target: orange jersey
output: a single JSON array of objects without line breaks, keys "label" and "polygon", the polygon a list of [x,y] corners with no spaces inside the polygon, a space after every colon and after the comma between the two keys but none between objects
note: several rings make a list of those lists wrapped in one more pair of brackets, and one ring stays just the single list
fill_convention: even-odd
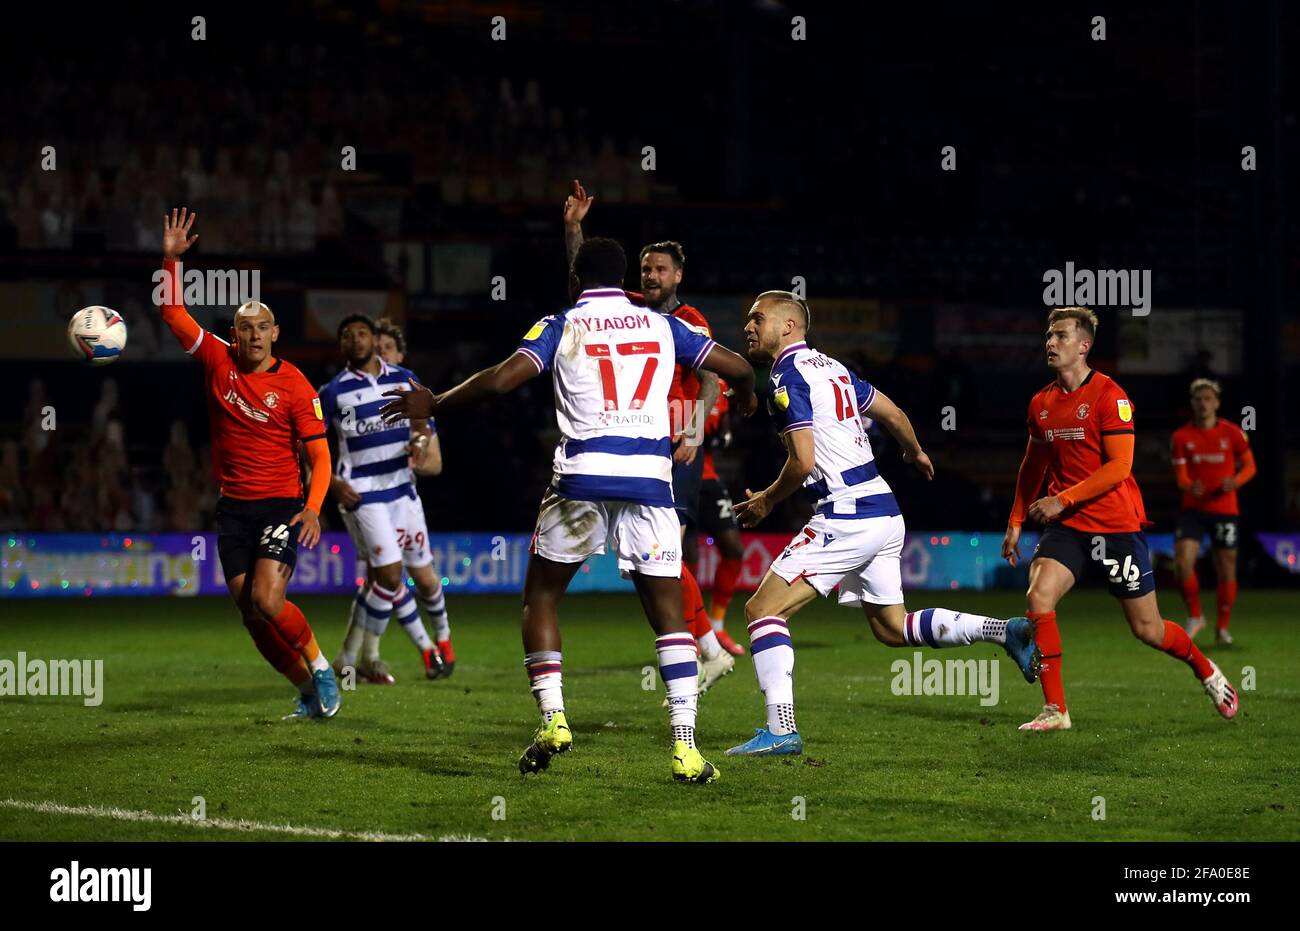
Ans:
[{"label": "orange jersey", "polygon": [[[680,403],[698,400],[701,384],[698,375],[694,370],[678,364],[675,368],[669,395],[670,405],[674,400]],[[677,317],[684,323],[706,336],[712,336],[706,319],[699,310],[689,305],[682,304],[673,310],[670,316]]]},{"label": "orange jersey", "polygon": [[[1064,392],[1055,381],[1037,393],[1028,406],[1028,425],[1031,436],[1045,443],[1048,453],[1048,496],[1054,496],[1087,478],[1102,467],[1103,460],[1102,438],[1110,434],[1134,434],[1134,409],[1121,388],[1108,376],[1093,370],[1075,391]],[[1140,531],[1147,522],[1140,491],[1131,473],[1120,484],[1097,496],[1070,506],[1061,513],[1060,523],[1083,532],[1114,533]]]},{"label": "orange jersey", "polygon": [[204,365],[211,428],[214,470],[223,496],[244,500],[303,497],[298,443],[326,437],[322,408],[314,388],[294,365],[277,358],[265,373],[243,373],[236,367],[234,347],[213,334],[198,327],[179,304],[164,305],[164,319],[180,339],[194,342],[183,347]]},{"label": "orange jersey", "polygon": [[1206,491],[1201,497],[1193,496],[1189,490],[1184,492],[1181,505],[1183,509],[1235,516],[1239,514],[1237,491],[1223,492],[1220,487],[1224,479],[1237,474],[1237,463],[1245,458],[1249,450],[1247,436],[1236,424],[1217,418],[1209,429],[1200,429],[1190,422],[1175,431],[1172,438],[1172,463],[1175,467],[1185,465],[1190,481],[1201,481]]},{"label": "orange jersey", "polygon": [[[729,402],[726,396],[727,387],[725,381],[720,378],[719,383],[719,396],[705,422],[704,435],[706,439],[717,432],[720,426],[722,415],[729,409]],[[705,447],[702,480],[715,480],[719,478],[715,468],[712,448]]]}]

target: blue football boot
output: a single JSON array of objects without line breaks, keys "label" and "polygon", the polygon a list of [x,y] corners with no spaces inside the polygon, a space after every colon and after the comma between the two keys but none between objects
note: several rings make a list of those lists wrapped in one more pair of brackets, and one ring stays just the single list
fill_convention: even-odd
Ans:
[{"label": "blue football boot", "polygon": [[314,716],[328,718],[334,716],[341,706],[341,697],[333,670],[328,667],[324,669],[314,670],[312,675],[316,688],[316,695],[318,702],[317,712]]},{"label": "blue football boot", "polygon": [[745,755],[758,756],[779,755],[797,755],[803,753],[803,744],[801,736],[796,732],[779,736],[772,733],[766,728],[756,728],[754,737],[744,744],[728,749],[725,754],[730,756]]},{"label": "blue football boot", "polygon": [[281,719],[285,721],[303,720],[320,716],[320,705],[315,695],[300,694],[298,704],[294,711]]},{"label": "blue football boot", "polygon": [[1025,617],[1010,618],[1007,623],[1005,649],[1008,654],[1018,666],[1026,681],[1030,683],[1037,681],[1041,665],[1041,652],[1034,639],[1034,623]]}]

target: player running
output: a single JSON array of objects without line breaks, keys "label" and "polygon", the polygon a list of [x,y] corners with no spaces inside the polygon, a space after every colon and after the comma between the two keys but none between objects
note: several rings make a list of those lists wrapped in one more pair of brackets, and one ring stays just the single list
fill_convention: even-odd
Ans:
[{"label": "player running", "polygon": [[802,753],[803,742],[795,723],[793,687],[794,652],[787,622],[800,608],[838,587],[840,605],[861,605],[877,640],[894,647],[956,647],[984,641],[1001,644],[1030,683],[1035,680],[1038,655],[1027,618],[1004,620],[934,608],[909,613],[904,606],[900,561],[906,527],[893,492],[879,473],[860,418],[867,415],[885,426],[903,449],[903,458],[931,480],[934,468],[919,443],[906,414],[887,397],[836,360],[808,347],[805,341],[810,322],[808,306],[789,291],[768,291],[758,296],[747,316],[745,332],[751,360],[772,363],[768,408],[779,427],[788,451],[787,461],[773,484],[734,506],[744,526],[752,527],[768,515],[776,504],[801,488],[814,499],[815,514],[773,563],[746,608],[754,667],[766,705],[767,723],[748,742],[727,750],[728,755],[786,755]]},{"label": "player running", "polygon": [[1175,545],[1175,562],[1181,589],[1189,611],[1185,630],[1192,639],[1205,627],[1196,568],[1202,538],[1209,533],[1217,581],[1217,609],[1216,644],[1231,645],[1229,623],[1237,592],[1236,570],[1239,521],[1237,490],[1256,474],[1256,466],[1246,435],[1236,424],[1217,418],[1222,392],[1218,382],[1200,377],[1189,386],[1194,419],[1174,432],[1172,439],[1172,461],[1177,485],[1183,495]]},{"label": "player running", "polygon": [[[679,364],[675,366],[669,395],[674,430],[672,464],[673,495],[681,529],[680,536],[684,546],[685,537],[696,532],[703,460],[698,454],[703,437],[703,420],[720,395],[717,376],[707,371],[694,371]],[[641,293],[629,293],[630,300],[675,318],[706,337],[712,336],[707,321],[699,310],[680,301],[677,292],[683,276],[684,252],[679,242],[667,241],[644,246],[640,254]],[[705,607],[700,587],[688,563],[682,560],[683,615],[701,653],[700,676],[701,694],[734,669],[734,658],[723,649]],[[566,250],[570,269],[583,238],[581,224],[594,200],[575,178],[573,191],[564,204]]]},{"label": "player running", "polygon": [[543,722],[518,763],[521,773],[538,772],[573,745],[562,693],[562,656],[557,611],[568,585],[586,558],[613,546],[621,572],[632,579],[655,636],[659,668],[670,702],[673,778],[682,782],[708,783],[720,775],[695,746],[697,671],[695,646],[682,617],[680,537],[673,506],[668,395],[674,362],[723,374],[736,386],[736,405],[748,413],[753,410],[753,372],[743,359],[670,316],[652,313],[631,303],[620,287],[626,273],[626,256],[617,241],[597,238],[582,243],[571,270],[579,295],[574,307],[536,322],[511,357],[437,396],[415,383],[382,410],[386,418],[423,417],[494,394],[504,394],[548,370],[553,373],[556,415],[562,438],[555,451],[553,479],[541,503],[524,588],[523,629],[525,664]]},{"label": "player running", "polygon": [[[408,369],[387,364],[377,353],[376,324],[366,315],[353,314],[341,321],[338,332],[345,368],[319,391],[327,423],[335,430],[339,452],[337,471],[329,483],[359,558],[366,563],[366,577],[355,597],[343,645],[333,664],[336,673],[353,666],[361,680],[386,685],[396,681],[379,655],[379,642],[394,614],[421,653],[428,679],[448,674],[438,648],[421,622],[417,601],[434,620],[445,622],[445,602],[440,583],[433,571],[423,508],[415,489],[414,473],[425,473],[425,457],[434,435],[432,425],[420,421],[388,427],[379,416],[383,391],[414,377]],[[417,585],[415,594],[405,585],[405,567]]]},{"label": "player running", "polygon": [[[1056,372],[1055,380],[1032,397],[1028,411],[1029,442],[1018,475],[1015,498],[1001,552],[1011,565],[1016,565],[1021,525],[1026,518],[1046,525],[1030,563],[1027,616],[1035,623],[1036,638],[1043,654],[1040,674],[1045,702],[1042,712],[1021,730],[1063,730],[1072,727],[1063,689],[1061,641],[1055,607],[1092,562],[1105,571],[1110,592],[1118,600],[1135,638],[1188,664],[1223,717],[1234,718],[1238,709],[1238,695],[1216,665],[1204,656],[1181,626],[1162,618],[1154,589],[1154,578],[1143,527],[1148,524],[1140,492],[1131,472],[1135,442],[1134,407],[1114,380],[1089,368],[1087,358],[1097,330],[1097,316],[1085,307],[1066,307],[1050,312],[1046,340],[1047,365]],[[1037,499],[1045,474],[1048,480],[1047,496]]]},{"label": "player running", "polygon": [[[299,689],[299,705],[285,719],[334,716],[342,705],[336,680],[301,610],[284,596],[300,543],[314,549],[320,537],[319,513],[328,487],[330,460],[320,400],[298,368],[271,353],[280,332],[270,308],[256,300],[245,303],[235,313],[231,344],[202,329],[184,309],[178,260],[199,237],[188,235],[197,216],[182,208],[164,216],[163,240],[165,292],[161,316],[184,349],[203,364],[207,387],[214,465],[221,493],[216,512],[219,554],[227,586],[257,647],[267,661]],[[314,469],[304,507],[298,444],[303,444]]]}]

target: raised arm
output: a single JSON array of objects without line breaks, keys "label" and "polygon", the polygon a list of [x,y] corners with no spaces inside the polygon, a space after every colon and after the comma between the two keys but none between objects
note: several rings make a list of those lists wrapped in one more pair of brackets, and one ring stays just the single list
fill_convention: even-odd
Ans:
[{"label": "raised arm", "polygon": [[584,240],[581,224],[594,200],[594,196],[589,196],[579,181],[574,178],[573,185],[573,193],[566,198],[563,215],[564,219],[566,255],[566,270],[571,269],[578,250]]},{"label": "raised arm", "polygon": [[155,273],[161,279],[155,291],[155,302],[161,306],[163,320],[186,352],[193,354],[203,339],[204,331],[188,313],[182,303],[183,285],[179,268],[179,259],[199,237],[188,235],[197,215],[188,213],[187,207],[179,210],[173,209],[170,215],[164,215],[163,240],[163,268],[161,274]]}]

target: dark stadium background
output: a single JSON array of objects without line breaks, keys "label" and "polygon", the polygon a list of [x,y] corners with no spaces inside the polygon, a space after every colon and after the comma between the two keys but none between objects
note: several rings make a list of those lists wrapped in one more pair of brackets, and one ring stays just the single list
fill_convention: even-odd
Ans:
[{"label": "dark stadium background", "polygon": [[[372,292],[406,322],[410,366],[439,389],[507,356],[532,321],[567,304],[560,204],[576,176],[597,196],[585,231],[619,238],[632,257],[643,242],[673,237],[687,249],[681,297],[706,312],[720,341],[738,348],[742,308],[755,293],[804,277],[814,316],[812,342],[849,361],[908,410],[940,473],[933,485],[921,484],[885,440],[876,451],[912,527],[1001,531],[1023,446],[1026,400],[1050,379],[1040,352],[1044,271],[1065,267],[1151,269],[1154,294],[1149,318],[1103,307],[1094,367],[1119,377],[1138,409],[1137,476],[1158,529],[1172,530],[1178,502],[1168,468],[1168,434],[1187,418],[1186,387],[1195,374],[1221,378],[1225,417],[1254,406],[1259,476],[1242,494],[1246,531],[1300,527],[1300,419],[1286,393],[1300,369],[1297,77],[1285,50],[1300,47],[1300,15],[1292,3],[1185,3],[804,5],[781,3],[283,3],[208,8],[206,41],[190,41],[191,6],[28,9],[35,28],[9,31],[0,65],[0,527],[9,531],[209,529],[213,499],[199,368],[181,357],[149,301],[163,209],[185,203],[200,214],[189,268],[255,268],[284,331],[278,351],[320,385],[337,370],[334,341],[314,337],[311,291]],[[439,419],[446,472],[421,484],[432,530],[528,530],[545,483],[555,432],[548,380],[538,379],[514,397]],[[129,320],[132,343],[120,364],[92,371],[65,354],[63,328],[93,286]],[[783,453],[761,416],[743,427],[718,463],[734,494],[772,479]],[[1193,311],[1214,311],[1219,324],[1140,374],[1125,366],[1132,345],[1175,339]],[[39,438],[40,380],[59,417],[58,430]],[[803,515],[790,503],[763,529],[794,530]],[[791,41],[791,16],[805,15],[812,42]],[[56,146],[58,171],[40,171],[40,148]],[[358,170],[339,170],[343,145],[356,146]],[[941,147],[956,147],[957,171],[940,171]],[[491,16],[506,17],[507,41],[491,41]],[[1257,170],[1241,170],[1243,145],[1257,148]],[[1106,16],[1107,40],[1089,38],[1096,15]],[[640,170],[644,145],[655,147],[656,171]],[[955,408],[957,430],[941,431],[942,408]],[[492,277],[505,278],[507,300],[491,300]],[[1243,575],[1267,568],[1248,557]]]}]

